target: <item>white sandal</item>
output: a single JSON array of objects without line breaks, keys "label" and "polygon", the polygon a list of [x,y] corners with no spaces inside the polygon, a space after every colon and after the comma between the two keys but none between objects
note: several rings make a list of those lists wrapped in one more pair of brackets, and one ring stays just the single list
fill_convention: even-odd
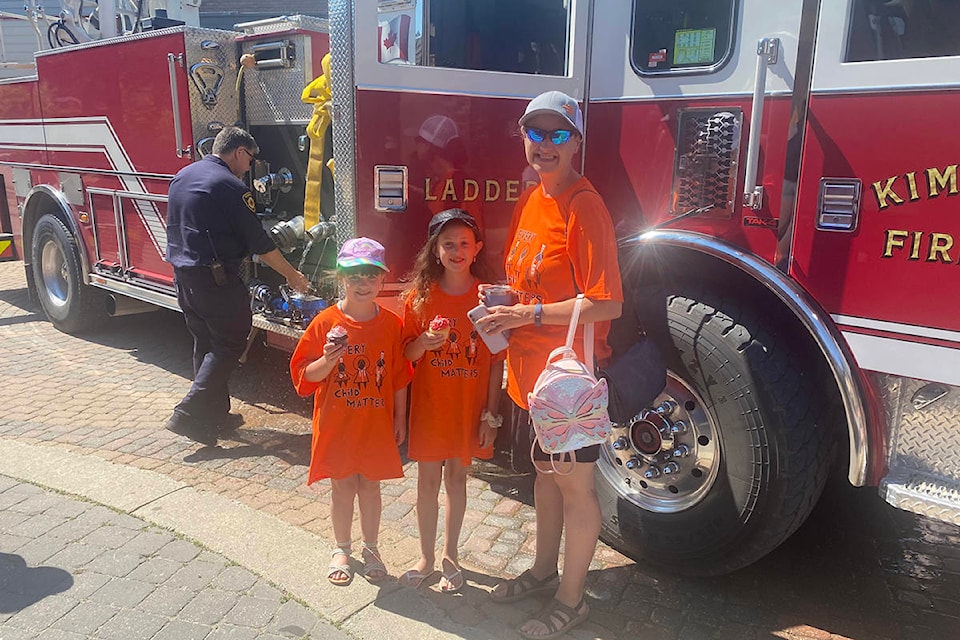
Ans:
[{"label": "white sandal", "polygon": [[[348,560],[348,564],[338,564],[331,562],[328,568],[327,578],[330,583],[337,586],[344,586],[349,585],[352,581],[354,574],[353,570],[349,563],[351,554],[351,542],[341,543],[337,542],[337,546],[332,552],[332,557],[345,556]],[[344,574],[346,578],[335,579],[336,574]]]},{"label": "white sandal", "polygon": [[[369,544],[365,541],[362,542],[363,568],[363,575],[366,580],[372,584],[376,584],[388,577],[388,572],[378,551],[376,544]],[[376,578],[371,575],[380,571],[382,575]]]}]

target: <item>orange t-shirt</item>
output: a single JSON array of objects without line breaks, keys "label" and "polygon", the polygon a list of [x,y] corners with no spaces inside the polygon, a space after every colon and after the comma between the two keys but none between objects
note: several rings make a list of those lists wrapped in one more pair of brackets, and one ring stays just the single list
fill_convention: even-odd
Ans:
[{"label": "orange t-shirt", "polygon": [[[582,177],[555,199],[547,196],[539,185],[531,187],[522,194],[514,211],[505,252],[505,269],[508,283],[519,293],[520,302],[525,304],[558,302],[576,297],[578,290],[591,300],[623,300],[616,241],[611,218],[601,198],[587,179]],[[558,325],[528,326],[512,329],[507,357],[508,394],[519,407],[528,408],[527,397],[544,367],[550,352],[565,343],[567,327]],[[612,353],[606,342],[610,322],[595,323],[595,356],[602,365]],[[574,347],[580,357],[584,356],[582,326],[577,331]]]},{"label": "orange t-shirt", "polygon": [[465,294],[457,296],[448,295],[434,284],[421,315],[414,312],[411,298],[405,302],[403,312],[403,340],[406,345],[428,328],[429,321],[438,314],[451,319],[451,330],[447,342],[437,351],[428,351],[415,365],[411,394],[408,454],[411,459],[423,462],[435,462],[458,457],[464,466],[469,465],[472,457],[491,459],[493,447],[479,448],[480,416],[486,405],[491,363],[502,360],[503,354],[492,355],[465,314],[478,304],[477,285]]},{"label": "orange t-shirt", "polygon": [[[324,478],[340,479],[359,473],[371,481],[403,477],[402,464],[394,436],[394,393],[409,384],[412,369],[402,353],[401,322],[396,314],[381,307],[375,319],[358,323],[350,319],[335,305],[317,315],[301,337],[291,358],[290,371],[295,390],[302,396],[314,394],[312,450],[307,485]],[[338,323],[348,331],[348,347],[328,377],[324,381],[314,382],[304,380],[304,368],[322,355],[327,332]]]}]

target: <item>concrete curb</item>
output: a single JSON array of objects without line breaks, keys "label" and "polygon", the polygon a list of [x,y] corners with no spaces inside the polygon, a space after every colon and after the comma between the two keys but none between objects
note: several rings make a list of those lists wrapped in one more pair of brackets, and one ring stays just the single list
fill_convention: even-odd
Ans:
[{"label": "concrete curb", "polygon": [[0,474],[81,497],[132,515],[185,536],[260,575],[299,599],[354,637],[380,640],[418,638],[490,638],[489,632],[455,623],[440,609],[411,589],[401,588],[393,579],[378,587],[366,583],[359,575],[348,588],[332,586],[324,579],[329,561],[329,542],[276,518],[218,495],[193,488],[155,472],[134,468],[52,447],[0,439]]}]

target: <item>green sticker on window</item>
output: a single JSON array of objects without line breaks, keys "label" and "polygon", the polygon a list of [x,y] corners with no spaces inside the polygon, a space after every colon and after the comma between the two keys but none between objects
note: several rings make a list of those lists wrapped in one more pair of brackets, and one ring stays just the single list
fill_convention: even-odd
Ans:
[{"label": "green sticker on window", "polygon": [[710,29],[688,30],[679,30],[675,32],[674,53],[673,66],[701,64],[711,64],[715,61],[716,28]]}]

